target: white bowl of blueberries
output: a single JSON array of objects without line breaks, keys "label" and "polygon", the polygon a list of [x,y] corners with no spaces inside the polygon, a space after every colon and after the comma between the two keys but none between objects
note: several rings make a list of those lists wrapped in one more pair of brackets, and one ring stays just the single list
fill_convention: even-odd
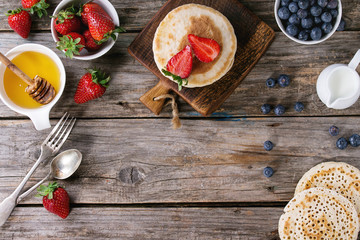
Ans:
[{"label": "white bowl of blueberries", "polygon": [[330,37],[337,29],[340,23],[342,15],[342,11],[341,0],[276,0],[274,9],[276,22],[283,33],[288,37],[294,41],[303,44],[316,44],[324,41]]}]

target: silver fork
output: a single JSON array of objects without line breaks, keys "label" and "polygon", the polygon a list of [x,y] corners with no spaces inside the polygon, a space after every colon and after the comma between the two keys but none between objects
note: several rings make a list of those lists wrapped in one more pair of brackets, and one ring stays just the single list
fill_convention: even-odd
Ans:
[{"label": "silver fork", "polygon": [[4,199],[0,205],[0,226],[2,226],[6,221],[15,207],[17,203],[17,199],[21,191],[28,180],[39,165],[43,161],[49,157],[54,155],[57,153],[68,137],[75,123],[76,118],[69,119],[70,114],[65,113],[50,133],[41,145],[41,152],[40,156],[33,166],[18,186],[11,195]]}]

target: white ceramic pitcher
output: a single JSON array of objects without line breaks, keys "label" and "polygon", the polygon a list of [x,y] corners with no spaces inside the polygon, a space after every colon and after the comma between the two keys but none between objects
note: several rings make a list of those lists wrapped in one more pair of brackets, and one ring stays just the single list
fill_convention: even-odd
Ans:
[{"label": "white ceramic pitcher", "polygon": [[360,48],[348,65],[342,64],[334,64],[327,67],[322,71],[318,78],[316,87],[318,95],[320,99],[328,108],[339,109],[344,109],[349,107],[355,103],[358,99],[360,94],[360,79],[359,75],[356,70],[356,69],[360,62]]}]

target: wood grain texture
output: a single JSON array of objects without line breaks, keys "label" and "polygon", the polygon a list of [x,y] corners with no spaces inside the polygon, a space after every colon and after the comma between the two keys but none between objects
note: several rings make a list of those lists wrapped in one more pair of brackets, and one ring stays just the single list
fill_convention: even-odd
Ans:
[{"label": "wood grain texture", "polygon": [[277,240],[277,222],[282,212],[282,208],[122,208],[118,207],[94,208],[85,207],[72,209],[67,219],[63,220],[39,207],[20,207],[15,209],[9,220],[1,229],[0,238],[5,239],[133,239],[137,240],[150,239],[172,239],[176,240],[195,239],[212,239],[273,240]]},{"label": "wood grain texture", "polygon": [[[344,161],[360,168],[358,157],[360,148],[348,147],[344,152],[335,147],[336,137],[329,136],[328,129],[333,123],[340,128],[340,136],[348,137],[354,133],[360,133],[357,117],[339,118],[282,118],[249,118],[205,120],[183,120],[181,131],[171,130],[169,119],[79,120],[63,149],[78,148],[83,154],[83,162],[73,177],[63,182],[71,194],[74,203],[108,204],[202,202],[286,202],[291,199],[297,182],[308,169],[323,161]],[[11,121],[1,120],[0,149],[0,200],[11,192],[37,158],[40,144],[47,134],[47,130],[36,134],[29,121]],[[43,166],[34,174],[28,186],[46,175],[48,168]],[[274,176],[266,179],[261,172],[268,165],[275,170]],[[263,149],[263,142],[270,139],[276,146],[269,153]],[[41,203],[32,194],[24,203]]]},{"label": "wood grain texture", "polygon": [[[204,116],[208,116],[216,110],[231,94],[252,69],[270,45],[275,35],[273,30],[245,7],[236,0],[217,1],[201,0],[192,1],[184,0],[170,0],[165,4],[144,29],[135,39],[129,47],[129,53],[158,77],[161,79],[160,83],[164,91],[171,89],[189,104],[198,112]],[[182,91],[178,91],[178,85],[161,74],[155,63],[152,48],[153,40],[155,32],[159,24],[170,11],[184,4],[195,3],[205,5],[211,7],[225,15],[234,28],[235,33],[237,37],[237,49],[233,65],[229,72],[216,82],[208,86],[199,88],[188,88],[184,87]],[[145,96],[140,99],[153,113],[158,114],[158,104],[151,100],[159,95],[150,96],[148,91]],[[159,84],[154,88],[159,89]],[[150,90],[151,94],[156,90]]]},{"label": "wood grain texture", "polygon": [[[121,25],[129,31],[140,31],[156,13],[168,0],[123,0],[119,1],[111,0],[110,1],[116,9],[120,19]],[[274,5],[274,1],[262,0],[239,0],[239,2],[243,4],[269,25],[269,26],[277,31],[280,31],[275,20],[273,11]],[[351,31],[360,30],[360,23],[359,19],[360,9],[360,2],[353,0],[342,0],[343,12],[344,17],[347,23],[346,29]],[[0,8],[3,14],[0,15],[0,31],[9,31],[11,30],[6,21],[7,18],[4,13],[10,9],[14,9],[20,6],[19,0],[9,0],[7,1],[0,1]],[[33,17],[33,22],[32,31],[43,30],[50,30],[50,20],[46,17],[39,19]],[[56,6],[61,0],[50,0],[49,16],[52,14]]]}]

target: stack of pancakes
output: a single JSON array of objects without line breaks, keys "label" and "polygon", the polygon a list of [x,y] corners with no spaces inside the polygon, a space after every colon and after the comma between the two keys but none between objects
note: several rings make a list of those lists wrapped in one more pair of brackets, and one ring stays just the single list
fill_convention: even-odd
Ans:
[{"label": "stack of pancakes", "polygon": [[[153,41],[153,50],[155,63],[160,71],[165,67],[170,59],[179,52],[187,45],[189,45],[188,38],[189,33],[200,37],[213,39],[219,44],[221,48],[219,56],[213,61],[209,63],[200,62],[198,59],[194,58],[192,71],[188,78],[188,88],[201,87],[209,85],[218,80],[229,71],[233,64],[237,46],[237,41],[233,27],[227,18],[218,11],[206,6],[197,4],[185,4],[169,12],[159,25],[155,33]],[[173,80],[170,76],[168,79]]]},{"label": "stack of pancakes", "polygon": [[300,180],[296,188],[294,197],[285,207],[284,212],[279,221],[279,235],[282,240],[298,240],[302,239],[321,240],[340,239],[347,240],[357,240],[359,229],[360,205],[360,171],[356,168],[348,164],[340,162],[326,162],[318,165],[309,170]]}]

